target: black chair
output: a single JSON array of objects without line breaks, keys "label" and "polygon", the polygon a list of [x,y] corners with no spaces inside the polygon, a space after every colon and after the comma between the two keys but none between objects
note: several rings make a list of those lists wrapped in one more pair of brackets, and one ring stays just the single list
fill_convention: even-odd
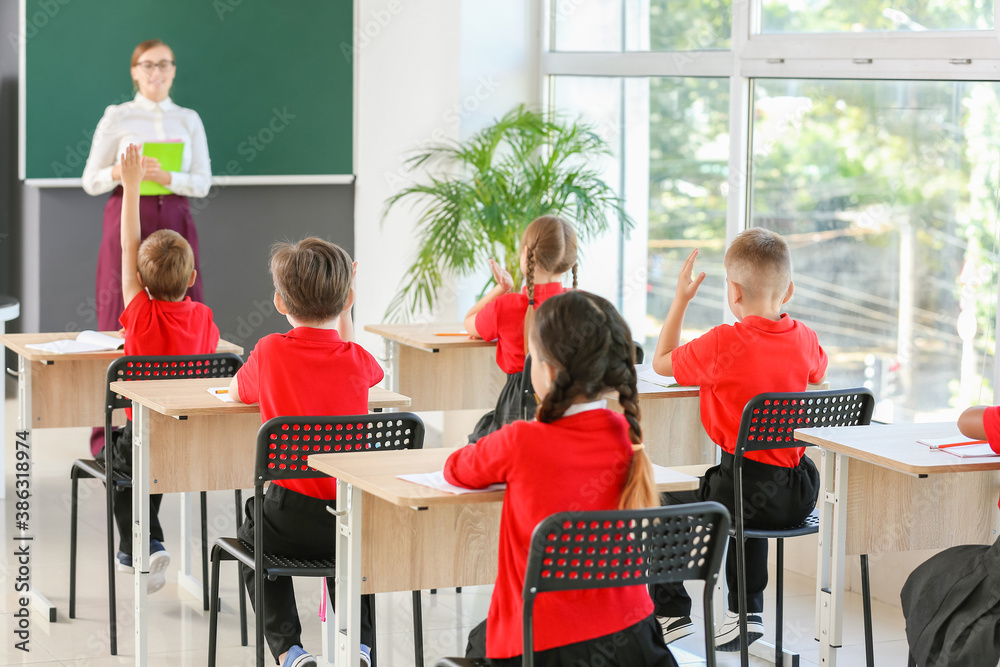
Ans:
[{"label": "black chair", "polygon": [[[792,393],[765,393],[756,396],[748,402],[743,411],[735,451],[735,523],[733,532],[736,536],[741,655],[741,664],[746,667],[749,661],[746,615],[746,589],[745,540],[749,538],[776,539],[777,547],[775,665],[782,665],[784,539],[818,533],[819,527],[818,508],[814,510],[800,525],[780,530],[765,530],[746,528],[744,522],[743,479],[744,456],[747,452],[802,447],[807,445],[794,439],[794,428],[865,425],[870,423],[875,403],[873,394],[865,388],[847,389]],[[869,666],[873,666],[873,647],[871,633],[871,614],[867,556],[862,556],[863,587],[866,645]]]},{"label": "black chair", "polygon": [[[105,455],[110,461],[112,448],[112,426],[113,410],[132,407],[132,401],[110,391],[110,383],[119,381],[195,378],[231,378],[242,365],[242,359],[232,352],[206,355],[160,356],[126,356],[113,360],[107,370],[105,386]],[[115,563],[116,555],[114,544],[114,489],[132,486],[132,479],[126,474],[111,469],[113,484],[106,484],[108,476],[105,461],[100,459],[79,459],[73,462],[71,469],[71,518],[69,618],[75,618],[76,596],[76,568],[78,517],[78,479],[95,478],[106,485],[107,557],[108,563],[109,595],[110,650],[112,656],[117,654]],[[208,568],[206,492],[201,492],[201,522],[204,599],[204,608],[208,610]],[[240,492],[236,491],[238,500]]]},{"label": "black chair", "polygon": [[[291,416],[274,418],[264,423],[258,431],[254,481],[255,545],[263,543],[263,507],[264,483],[275,480],[303,479],[329,476],[308,466],[308,456],[318,453],[350,453],[423,448],[424,427],[421,419],[412,413],[378,413],[367,415],[328,417]],[[212,572],[210,602],[209,667],[216,665],[219,577],[221,560],[234,560],[255,572],[255,607],[256,665],[264,666],[263,607],[262,579],[282,576],[335,577],[335,557],[314,560],[291,558],[274,555],[236,538],[218,538],[212,550]],[[412,591],[416,664],[422,666],[422,628],[420,591]]]},{"label": "black chair", "polygon": [[[532,616],[535,596],[547,592],[693,581],[705,581],[703,601],[706,656],[707,667],[715,667],[713,620],[713,592],[719,573],[730,523],[729,512],[720,503],[705,502],[647,509],[557,513],[541,521],[533,532],[526,570],[523,597],[523,666],[534,666]],[[487,663],[463,658],[446,658],[436,662],[436,667],[477,667]],[[600,557],[613,553],[616,545],[621,545],[628,556],[610,562]],[[566,558],[553,558],[557,554]]]}]

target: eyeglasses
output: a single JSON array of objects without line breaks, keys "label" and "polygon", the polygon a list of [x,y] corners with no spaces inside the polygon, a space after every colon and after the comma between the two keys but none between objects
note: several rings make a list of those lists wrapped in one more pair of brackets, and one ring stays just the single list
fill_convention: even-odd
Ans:
[{"label": "eyeglasses", "polygon": [[154,68],[158,69],[162,73],[166,72],[174,67],[174,61],[170,60],[163,60],[156,63],[149,61],[138,62],[136,66],[142,69],[146,73],[151,73]]}]

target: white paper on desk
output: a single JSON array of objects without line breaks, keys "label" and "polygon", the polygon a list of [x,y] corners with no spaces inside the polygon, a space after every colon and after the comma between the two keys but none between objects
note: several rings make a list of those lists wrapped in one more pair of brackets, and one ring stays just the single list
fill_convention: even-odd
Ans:
[{"label": "white paper on desk", "polygon": [[28,344],[24,347],[52,353],[67,354],[100,351],[109,351],[122,348],[124,344],[124,339],[107,335],[91,330],[87,330],[79,333],[76,339],[67,339],[35,344]]},{"label": "white paper on desk", "polygon": [[431,473],[404,474],[396,476],[400,479],[449,493],[456,494],[482,493],[486,492],[504,490],[507,486],[504,484],[495,484],[483,489],[470,489],[450,484],[444,479],[443,470]]},{"label": "white paper on desk", "polygon": [[650,365],[643,364],[636,367],[638,379],[663,387],[670,387],[679,386],[674,378],[670,376],[661,376],[654,371]]},{"label": "white paper on desk", "polygon": [[659,485],[684,481],[689,481],[693,477],[689,475],[668,467],[661,466],[656,464],[652,464],[654,476],[654,482]]},{"label": "white paper on desk", "polygon": [[216,387],[208,388],[206,391],[214,396],[221,401],[232,403],[238,402],[229,394],[229,389],[228,385],[223,387]]},{"label": "white paper on desk", "polygon": [[961,458],[992,457],[997,457],[999,456],[988,443],[951,447],[941,450],[945,452]]},{"label": "white paper on desk", "polygon": [[959,445],[959,443],[970,444],[981,444],[981,441],[959,434],[950,437],[917,439],[917,443],[927,446],[932,449],[936,449],[948,445]]}]

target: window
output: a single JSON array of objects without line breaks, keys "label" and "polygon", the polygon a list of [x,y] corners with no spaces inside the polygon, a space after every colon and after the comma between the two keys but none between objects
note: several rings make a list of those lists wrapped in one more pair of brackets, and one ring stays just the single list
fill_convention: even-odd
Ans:
[{"label": "window", "polygon": [[994,0],[908,0],[873,2],[862,0],[762,0],[762,33],[853,32],[886,31],[971,30],[990,30],[994,23]]},{"label": "window", "polygon": [[731,38],[731,0],[706,0],[556,0],[553,16],[555,32],[554,51],[600,52],[645,51],[688,51],[729,49]]}]

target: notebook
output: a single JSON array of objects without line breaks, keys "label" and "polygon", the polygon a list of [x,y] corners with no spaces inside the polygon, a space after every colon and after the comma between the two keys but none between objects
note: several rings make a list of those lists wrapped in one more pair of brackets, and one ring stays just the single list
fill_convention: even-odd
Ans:
[{"label": "notebook", "polygon": [[636,365],[637,374],[637,378],[658,386],[665,387],[675,387],[679,386],[673,377],[667,376],[661,376],[654,371],[650,365]]},{"label": "notebook", "polygon": [[1000,455],[993,451],[992,447],[986,442],[981,444],[973,444],[961,446],[956,446],[943,449],[944,452],[962,458],[991,457],[998,457]]},{"label": "notebook", "polygon": [[[160,169],[164,171],[180,171],[183,153],[184,143],[180,141],[166,142],[148,142],[143,145],[142,155],[156,158],[160,163]],[[160,195],[173,194],[170,190],[158,183],[151,181],[142,181],[140,185],[140,195]]]},{"label": "notebook", "polygon": [[52,353],[63,354],[83,353],[88,352],[117,350],[122,348],[124,344],[124,339],[89,330],[79,333],[76,339],[66,339],[42,343],[25,345],[25,347]]},{"label": "notebook", "polygon": [[927,446],[932,449],[943,448],[954,446],[978,444],[981,444],[985,441],[977,440],[960,434],[951,436],[938,438],[926,438],[917,440],[918,443]]},{"label": "notebook", "polygon": [[506,488],[506,484],[495,484],[483,489],[468,489],[463,487],[452,485],[445,480],[443,470],[430,473],[404,474],[396,476],[401,479],[438,490],[458,495],[472,493],[480,493],[503,490]]}]

